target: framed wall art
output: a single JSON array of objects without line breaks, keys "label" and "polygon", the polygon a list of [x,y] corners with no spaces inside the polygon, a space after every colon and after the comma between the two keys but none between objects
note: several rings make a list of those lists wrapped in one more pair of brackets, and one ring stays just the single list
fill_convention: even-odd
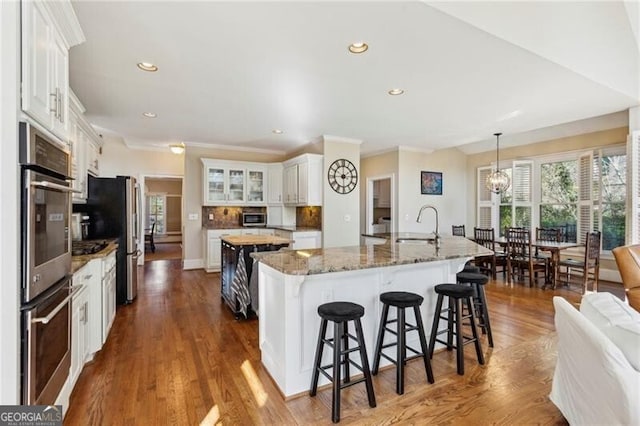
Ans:
[{"label": "framed wall art", "polygon": [[443,185],[441,172],[423,171],[421,173],[421,194],[434,195],[442,195],[442,189]]}]

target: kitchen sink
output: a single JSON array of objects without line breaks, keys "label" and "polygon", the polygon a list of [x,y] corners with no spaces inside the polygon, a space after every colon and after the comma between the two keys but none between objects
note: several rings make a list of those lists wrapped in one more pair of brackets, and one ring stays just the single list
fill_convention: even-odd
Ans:
[{"label": "kitchen sink", "polygon": [[405,244],[432,244],[435,242],[435,238],[413,238],[409,237],[407,238],[398,238],[396,239],[396,243]]}]

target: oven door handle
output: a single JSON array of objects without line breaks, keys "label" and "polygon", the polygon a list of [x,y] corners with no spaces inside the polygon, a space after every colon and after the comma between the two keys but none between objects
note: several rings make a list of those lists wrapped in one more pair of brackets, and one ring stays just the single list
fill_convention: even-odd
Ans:
[{"label": "oven door handle", "polygon": [[31,321],[33,323],[41,323],[46,324],[50,322],[60,310],[62,310],[64,307],[74,295],[82,289],[83,285],[72,286],[72,292],[54,309],[46,316],[44,317],[33,318]]},{"label": "oven door handle", "polygon": [[41,187],[49,189],[53,189],[58,190],[63,192],[76,193],[80,193],[83,191],[77,190],[76,190],[67,186],[62,185],[47,181],[36,181],[31,183],[31,186],[37,187]]}]

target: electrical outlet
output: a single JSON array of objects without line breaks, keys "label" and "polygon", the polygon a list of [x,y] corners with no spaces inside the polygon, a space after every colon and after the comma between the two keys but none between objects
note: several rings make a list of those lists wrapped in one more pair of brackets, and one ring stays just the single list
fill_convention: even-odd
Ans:
[{"label": "electrical outlet", "polygon": [[352,217],[348,214],[345,214],[344,217],[344,221],[346,222],[350,222],[351,218]]},{"label": "electrical outlet", "polygon": [[198,219],[198,213],[190,213],[188,216],[188,220],[195,221],[199,220]]},{"label": "electrical outlet", "polygon": [[405,214],[405,219],[404,217],[405,221],[409,221],[409,214]]},{"label": "electrical outlet", "polygon": [[208,218],[210,220],[214,220],[214,215],[211,213],[209,213]]}]

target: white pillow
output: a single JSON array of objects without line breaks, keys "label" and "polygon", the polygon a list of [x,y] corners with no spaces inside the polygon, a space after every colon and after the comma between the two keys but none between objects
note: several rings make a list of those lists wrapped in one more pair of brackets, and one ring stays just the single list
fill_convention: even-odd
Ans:
[{"label": "white pillow", "polygon": [[585,294],[582,299],[580,306],[580,312],[598,328],[601,329],[605,327],[623,323],[634,322],[640,323],[640,313],[636,311],[625,302],[610,293],[604,292],[596,293]]},{"label": "white pillow", "polygon": [[623,353],[634,369],[640,372],[640,323],[632,322],[614,325],[601,330]]},{"label": "white pillow", "polygon": [[584,295],[580,307],[580,312],[597,328],[611,340],[621,351],[629,362],[636,370],[640,371],[640,313],[631,308],[627,303],[616,297],[612,293],[593,293]]}]

